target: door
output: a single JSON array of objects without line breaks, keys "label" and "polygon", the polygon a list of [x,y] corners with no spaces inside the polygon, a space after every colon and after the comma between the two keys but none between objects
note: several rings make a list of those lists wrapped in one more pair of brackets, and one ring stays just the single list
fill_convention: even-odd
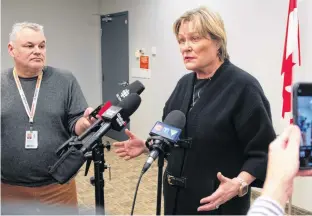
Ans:
[{"label": "door", "polygon": [[[117,13],[101,16],[101,30],[102,34],[101,38],[102,68],[102,92],[103,102],[110,101],[116,98],[116,93],[120,92],[124,86],[120,84],[125,82],[129,83],[129,47],[128,24],[128,12],[120,12],[122,13]],[[123,129],[121,132],[111,130],[105,135],[118,141],[125,140],[128,138],[125,134]],[[127,127],[129,130],[129,123]]]}]

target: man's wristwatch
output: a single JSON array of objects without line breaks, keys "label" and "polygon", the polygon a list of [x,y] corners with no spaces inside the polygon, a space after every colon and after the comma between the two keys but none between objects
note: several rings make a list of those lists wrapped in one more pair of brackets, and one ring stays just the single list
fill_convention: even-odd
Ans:
[{"label": "man's wristwatch", "polygon": [[239,184],[241,184],[239,189],[238,196],[241,197],[242,197],[248,193],[248,184],[242,179],[238,177],[235,178],[241,183]]}]

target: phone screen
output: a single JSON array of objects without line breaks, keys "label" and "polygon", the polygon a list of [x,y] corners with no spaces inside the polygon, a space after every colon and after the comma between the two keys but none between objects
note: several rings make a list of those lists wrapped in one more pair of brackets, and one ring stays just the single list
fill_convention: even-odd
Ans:
[{"label": "phone screen", "polygon": [[296,102],[296,109],[297,107],[296,114],[295,123],[298,125],[301,131],[300,155],[300,167],[303,168],[312,168],[312,84],[304,87],[299,86],[297,89],[297,93],[295,98]]}]

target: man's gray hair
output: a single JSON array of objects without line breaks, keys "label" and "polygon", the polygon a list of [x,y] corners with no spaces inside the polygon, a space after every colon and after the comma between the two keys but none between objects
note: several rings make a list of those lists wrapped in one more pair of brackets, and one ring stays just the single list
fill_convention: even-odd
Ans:
[{"label": "man's gray hair", "polygon": [[17,33],[21,31],[22,29],[27,28],[31,29],[35,31],[42,31],[40,32],[44,33],[43,28],[43,26],[36,23],[24,22],[20,22],[22,23],[15,23],[12,27],[12,32],[10,34],[10,38],[9,38],[12,43],[13,41],[17,39],[16,38]]}]

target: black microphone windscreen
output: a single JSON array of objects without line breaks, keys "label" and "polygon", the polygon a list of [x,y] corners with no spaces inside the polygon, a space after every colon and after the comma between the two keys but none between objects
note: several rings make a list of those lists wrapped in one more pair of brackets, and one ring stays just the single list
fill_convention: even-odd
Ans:
[{"label": "black microphone windscreen", "polygon": [[186,122],[186,118],[184,113],[179,110],[173,110],[167,115],[164,121],[164,123],[177,128],[182,129],[184,128]]},{"label": "black microphone windscreen", "polygon": [[139,95],[144,91],[145,87],[139,80],[137,80],[135,81],[128,86],[128,88],[130,92],[131,93],[135,93]]},{"label": "black microphone windscreen", "polygon": [[141,99],[139,95],[135,93],[131,93],[133,94],[128,95],[125,99],[120,102],[118,106],[121,107],[127,116],[131,116],[138,108],[141,102]]},{"label": "black microphone windscreen", "polygon": [[145,90],[145,86],[139,81],[137,80],[132,83],[131,83],[127,86],[121,89],[120,92],[117,93],[113,96],[108,98],[108,101],[111,101],[112,105],[117,106],[115,105],[119,105],[120,102],[126,98],[129,94],[134,93],[138,94],[139,95]]}]

